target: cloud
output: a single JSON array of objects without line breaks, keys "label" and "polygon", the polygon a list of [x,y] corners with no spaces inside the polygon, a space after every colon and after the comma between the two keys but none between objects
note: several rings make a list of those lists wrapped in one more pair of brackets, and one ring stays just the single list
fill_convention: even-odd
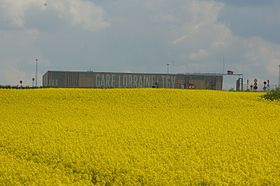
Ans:
[{"label": "cloud", "polygon": [[200,49],[195,52],[190,54],[189,57],[190,60],[198,60],[207,59],[208,55],[208,52],[207,51],[203,49]]},{"label": "cloud", "polygon": [[218,0],[216,1],[221,2],[229,4],[236,6],[258,6],[269,5],[273,3],[274,2],[276,1],[274,0]]},{"label": "cloud", "polygon": [[212,1],[189,1],[189,7],[187,11],[191,12],[190,20],[186,21],[188,22],[182,23],[184,24],[183,28],[185,33],[183,33],[175,39],[173,43],[176,44],[192,42],[196,42],[198,40],[202,40],[206,39],[205,43],[209,42],[211,40],[214,42],[215,39],[217,43],[222,41],[217,41],[223,39],[227,36],[227,32],[229,32],[229,29],[225,27],[226,26],[218,22],[218,18],[219,14],[223,7],[223,4],[214,2]]},{"label": "cloud", "polygon": [[47,14],[49,13],[50,16],[55,16],[59,19],[72,25],[76,27],[91,31],[95,31],[106,28],[110,26],[110,22],[106,19],[106,15],[105,11],[94,3],[90,1],[84,0],[59,0],[61,1],[53,0],[16,0],[2,0],[0,6],[0,26],[8,28],[26,28],[26,24],[29,15],[33,12],[39,12]]},{"label": "cloud", "polygon": [[[175,47],[185,48],[185,52],[180,54],[182,60],[184,60],[187,67],[186,69],[191,69],[196,72],[209,71],[217,72],[222,71],[222,56],[225,56],[226,68],[232,69],[236,72],[244,74],[244,78],[263,77],[261,78],[273,80],[278,73],[278,64],[280,64],[280,45],[264,39],[264,38],[256,36],[249,36],[243,37],[235,34],[228,25],[221,21],[220,17],[224,10],[225,4],[215,1],[189,1],[191,9],[187,10],[192,12],[190,20],[183,25],[182,30],[183,31],[178,34],[173,43]],[[180,68],[183,69],[181,63]]]},{"label": "cloud", "polygon": [[37,48],[33,48],[33,43],[40,37],[40,33],[35,29],[28,29],[26,30],[20,30],[0,31],[0,67],[1,65],[0,72],[0,84],[8,84],[13,85],[18,84],[18,80],[23,80],[25,83],[30,80],[31,80],[32,74],[29,73],[31,68],[33,73],[33,65],[34,55],[38,54]]},{"label": "cloud", "polygon": [[[205,72],[209,71],[214,72],[218,72],[221,70],[218,66],[217,57],[220,56],[222,57],[225,50],[228,50],[233,40],[235,39],[230,29],[224,24],[219,21],[219,16],[224,7],[223,3],[219,3],[214,1],[188,1],[189,6],[187,11],[192,13],[187,21],[182,23],[181,32],[177,34],[173,42],[175,48],[176,47],[185,48],[184,53],[180,54],[180,59],[184,60],[184,63],[188,65],[188,68],[196,72]],[[198,63],[192,63],[192,61],[200,62]]]},{"label": "cloud", "polygon": [[277,66],[280,64],[280,45],[269,42],[262,39],[260,38],[255,37],[248,39],[248,45],[249,51],[246,55],[246,57],[253,67],[252,69],[263,68],[263,70],[267,72],[269,74],[277,74],[278,70]]},{"label": "cloud", "polygon": [[[280,43],[280,39],[278,36],[280,25],[280,21],[278,18],[280,14],[279,10],[280,2],[278,1],[271,4],[269,3],[264,6],[250,6],[240,7],[225,5],[223,10],[221,12],[219,17],[219,21],[223,23],[227,23],[227,25],[231,30],[234,34],[243,37],[261,37],[267,40]],[[267,1],[261,1],[265,3]]]},{"label": "cloud", "polygon": [[104,10],[100,7],[90,1],[80,0],[71,0],[57,1],[55,0],[48,3],[48,7],[53,8],[57,11],[62,20],[71,21],[73,25],[80,26],[85,29],[91,31],[95,31],[109,27],[110,25],[109,21],[106,19],[106,15]]},{"label": "cloud", "polygon": [[0,73],[0,85],[18,85],[20,80],[22,80],[24,81],[24,85],[28,85],[29,87],[30,83],[28,82],[26,82],[29,78],[27,73],[18,68],[19,63],[15,59],[12,59],[4,61],[7,63],[1,64]]}]

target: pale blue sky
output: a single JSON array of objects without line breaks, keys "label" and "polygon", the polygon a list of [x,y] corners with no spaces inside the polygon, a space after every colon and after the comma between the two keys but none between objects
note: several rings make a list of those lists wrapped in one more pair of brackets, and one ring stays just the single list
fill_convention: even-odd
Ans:
[{"label": "pale blue sky", "polygon": [[[0,84],[18,84],[19,80],[23,80],[25,85],[31,85],[31,80],[35,73],[35,58],[39,58],[39,70],[40,76],[48,70],[86,70],[124,72],[156,72],[161,73],[166,72],[166,64],[170,63],[170,69],[172,73],[222,72],[223,66],[222,59],[224,55],[225,69],[244,74],[244,78],[251,80],[257,78],[261,81],[269,79],[274,84],[278,83],[278,66],[280,62],[280,40],[279,36],[280,30],[280,2],[275,0],[171,0],[60,0],[1,0],[0,5]],[[235,77],[225,77],[225,88],[234,87]]]}]

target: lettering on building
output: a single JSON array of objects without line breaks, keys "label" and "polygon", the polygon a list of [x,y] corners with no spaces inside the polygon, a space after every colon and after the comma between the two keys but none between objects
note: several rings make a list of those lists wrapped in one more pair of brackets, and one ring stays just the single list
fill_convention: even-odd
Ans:
[{"label": "lettering on building", "polygon": [[111,74],[97,73],[95,76],[96,83],[95,83],[97,88],[149,88],[153,87],[170,88],[175,88],[176,80],[176,76],[172,75],[152,75],[146,74],[148,75],[138,74]]}]

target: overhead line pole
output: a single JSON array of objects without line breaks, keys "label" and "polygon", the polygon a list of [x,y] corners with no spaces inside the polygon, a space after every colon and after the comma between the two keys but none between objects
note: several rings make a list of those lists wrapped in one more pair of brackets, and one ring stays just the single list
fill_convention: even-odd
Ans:
[{"label": "overhead line pole", "polygon": [[224,75],[225,64],[224,60],[224,56],[222,56],[223,68],[222,74],[223,73]]},{"label": "overhead line pole", "polygon": [[169,74],[169,65],[171,64],[166,64],[167,66],[167,74]]},{"label": "overhead line pole", "polygon": [[36,83],[36,88],[38,85],[38,75],[37,77],[38,73],[38,59],[35,59],[36,67],[35,79]]}]

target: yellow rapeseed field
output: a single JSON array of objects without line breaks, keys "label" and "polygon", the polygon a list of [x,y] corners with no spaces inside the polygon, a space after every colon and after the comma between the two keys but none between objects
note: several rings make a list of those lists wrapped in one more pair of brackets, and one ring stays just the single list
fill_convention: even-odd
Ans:
[{"label": "yellow rapeseed field", "polygon": [[269,102],[260,98],[261,93],[246,93],[198,90],[135,89],[36,89],[34,90],[0,90],[0,185],[280,185],[280,101]]}]

